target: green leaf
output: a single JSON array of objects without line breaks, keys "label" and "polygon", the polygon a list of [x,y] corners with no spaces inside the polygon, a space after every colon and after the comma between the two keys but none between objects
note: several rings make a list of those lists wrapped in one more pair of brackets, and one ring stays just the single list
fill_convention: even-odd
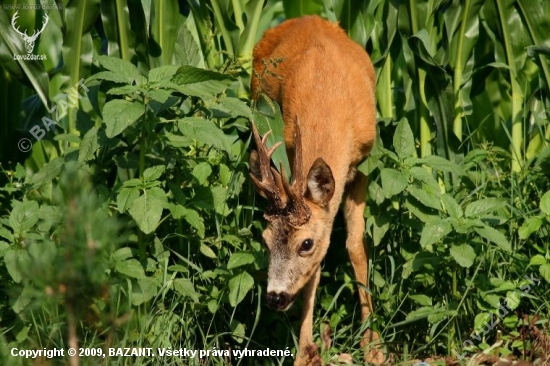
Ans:
[{"label": "green leaf", "polygon": [[231,269],[235,268],[252,263],[254,262],[255,258],[253,254],[246,252],[236,252],[231,255],[227,265],[227,269]]},{"label": "green leaf", "polygon": [[462,209],[456,200],[449,194],[443,194],[441,197],[444,207],[445,210],[450,217],[457,220],[463,217],[463,211]]},{"label": "green leaf", "polygon": [[231,145],[236,138],[225,135],[223,131],[211,121],[195,117],[188,117],[190,118],[185,118],[178,121],[178,127],[182,134],[201,143],[213,146],[228,153],[231,153]]},{"label": "green leaf", "polygon": [[499,247],[507,252],[511,252],[511,245],[503,234],[497,230],[491,227],[485,225],[482,227],[474,227],[474,230],[482,237],[489,241],[495,243]]},{"label": "green leaf", "polygon": [[404,118],[398,123],[393,139],[393,145],[398,156],[402,160],[413,155],[415,151],[415,146],[414,137],[412,131],[408,122],[406,118]]},{"label": "green leaf", "polygon": [[140,195],[139,189],[134,187],[130,188],[123,187],[120,191],[117,196],[117,205],[119,213],[123,213],[130,208],[133,203]]},{"label": "green leaf", "polygon": [[101,55],[96,58],[100,63],[102,67],[118,75],[121,79],[121,81],[132,84],[139,74],[138,69],[130,62],[120,58],[116,57],[110,57]]},{"label": "green leaf", "polygon": [[424,189],[419,188],[419,187],[412,185],[407,188],[407,190],[414,198],[427,207],[433,208],[439,211],[442,211],[441,203],[439,195],[439,191],[433,189],[428,186],[424,186]]},{"label": "green leaf", "polygon": [[229,299],[230,305],[234,307],[240,303],[251,289],[254,285],[254,281],[251,275],[246,272],[242,272],[229,280]]},{"label": "green leaf", "polygon": [[144,270],[142,266],[138,260],[132,258],[127,260],[119,261],[115,261],[115,269],[116,271],[125,275],[129,277],[138,279],[145,278],[145,274]]},{"label": "green leaf", "polygon": [[545,257],[539,254],[535,255],[536,256],[531,257],[529,264],[531,266],[535,266],[539,265],[546,264],[547,261],[546,261]]},{"label": "green leaf", "polygon": [[111,138],[116,136],[125,130],[129,126],[139,119],[145,113],[145,106],[139,102],[132,102],[121,99],[115,99],[117,100],[112,100],[106,103],[103,110],[103,119],[106,126],[106,133],[107,137]]},{"label": "green leaf", "polygon": [[170,204],[169,208],[174,218],[177,219],[183,218],[184,220],[197,230],[197,234],[198,234],[200,238],[204,238],[205,232],[205,226],[202,218],[197,211],[185,207],[181,205]]},{"label": "green leaf", "polygon": [[382,183],[382,187],[386,198],[390,198],[402,192],[408,185],[408,181],[406,177],[402,172],[393,169],[385,168],[380,172]]},{"label": "green leaf", "polygon": [[175,75],[179,68],[178,66],[174,65],[165,65],[150,70],[148,76],[149,82],[167,81],[171,80],[174,75]]},{"label": "green leaf", "polygon": [[39,206],[36,201],[27,201],[20,203],[14,200],[14,207],[9,217],[9,223],[13,230],[17,234],[25,233],[28,231],[37,223],[39,218],[38,216]]},{"label": "green leaf", "polygon": [[459,245],[453,244],[450,249],[450,253],[451,255],[459,265],[463,267],[468,268],[472,266],[476,257],[476,254],[474,250],[471,246],[467,244],[463,244]]},{"label": "green leaf", "polygon": [[19,283],[23,280],[23,275],[20,270],[21,268],[30,269],[30,258],[28,253],[26,250],[16,249],[12,249],[5,252],[4,261],[7,270],[14,282]]},{"label": "green leaf", "polygon": [[172,80],[173,82],[179,85],[184,85],[197,83],[212,80],[234,80],[231,76],[227,74],[223,74],[215,71],[203,69],[187,65],[180,66]]},{"label": "green leaf", "polygon": [[198,164],[193,168],[192,174],[197,180],[200,185],[202,185],[206,183],[208,178],[212,172],[212,169],[210,165],[206,162],[202,162]]},{"label": "green leaf", "polygon": [[0,241],[0,258],[4,257],[5,253],[10,249],[10,245],[7,243],[3,241]]},{"label": "green leaf", "polygon": [[483,214],[489,213],[504,207],[506,206],[506,202],[502,199],[496,198],[485,198],[472,202],[466,206],[465,213],[465,217],[477,217]]},{"label": "green leaf", "polygon": [[543,213],[550,216],[550,191],[548,192],[546,192],[542,197],[540,203],[540,208]]},{"label": "green leaf", "polygon": [[539,272],[542,277],[549,283],[550,283],[550,264],[544,264],[539,267]]},{"label": "green leaf", "polygon": [[174,280],[173,283],[174,288],[176,292],[183,296],[184,296],[191,298],[196,304],[199,300],[199,294],[196,293],[193,283],[188,279],[180,278]]},{"label": "green leaf", "polygon": [[526,239],[533,233],[538,231],[541,226],[544,220],[540,217],[531,217],[525,220],[525,221],[519,229],[518,232],[520,239]]},{"label": "green leaf", "polygon": [[133,201],[129,209],[129,212],[139,226],[140,230],[147,234],[153,232],[156,228],[161,218],[163,209],[166,205],[166,198],[165,193],[160,187],[151,187],[153,188],[146,189],[142,195]]},{"label": "green leaf", "polygon": [[34,185],[39,186],[50,182],[59,175],[61,171],[64,164],[64,158],[58,157],[45,164],[36,174],[34,174],[31,179],[31,183]]},{"label": "green leaf", "polygon": [[423,158],[419,159],[419,163],[440,171],[452,173],[461,176],[465,174],[463,169],[455,163],[451,161],[436,155],[430,155]]},{"label": "green leaf", "polygon": [[100,147],[98,140],[98,128],[94,126],[89,130],[85,134],[80,145],[78,160],[80,162],[85,162],[91,160],[94,156],[95,153]]},{"label": "green leaf", "polygon": [[210,247],[203,243],[202,242],[199,249],[202,254],[209,258],[216,259],[217,259],[217,255],[216,254]]},{"label": "green leaf", "polygon": [[223,99],[217,104],[208,108],[214,113],[215,117],[220,118],[234,118],[240,116],[248,118],[252,118],[252,113],[250,107],[244,102],[237,98],[228,97]]},{"label": "green leaf", "polygon": [[432,306],[432,300],[431,298],[427,296],[422,294],[417,294],[419,295],[412,295],[408,297],[415,301],[422,306]]},{"label": "green leaf", "polygon": [[442,239],[446,236],[452,231],[452,227],[447,221],[440,219],[436,220],[433,220],[426,223],[422,231],[420,242],[420,244],[423,248],[436,243]]},{"label": "green leaf", "polygon": [[150,167],[144,170],[143,175],[144,180],[145,182],[149,182],[154,181],[160,178],[163,173],[164,173],[165,167],[164,165],[158,165],[156,166]]}]

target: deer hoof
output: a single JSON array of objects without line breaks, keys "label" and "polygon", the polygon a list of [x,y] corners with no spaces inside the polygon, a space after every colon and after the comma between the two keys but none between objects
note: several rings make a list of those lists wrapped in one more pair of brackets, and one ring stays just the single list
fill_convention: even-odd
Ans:
[{"label": "deer hoof", "polygon": [[378,333],[371,329],[367,329],[364,334],[363,339],[361,343],[362,347],[365,349],[364,360],[367,364],[376,365],[383,365],[385,360],[384,354],[380,348],[380,342]]},{"label": "deer hoof", "polygon": [[294,366],[322,366],[322,360],[318,353],[318,346],[313,343],[306,346],[295,361]]}]

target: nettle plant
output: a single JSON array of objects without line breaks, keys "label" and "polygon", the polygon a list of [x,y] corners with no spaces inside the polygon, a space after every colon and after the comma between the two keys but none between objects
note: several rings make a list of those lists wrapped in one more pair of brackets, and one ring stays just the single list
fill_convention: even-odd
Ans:
[{"label": "nettle plant", "polygon": [[[427,331],[418,341],[425,344],[422,349],[443,346],[438,336],[449,333],[448,341],[456,335],[468,336],[472,328],[479,325],[480,313],[486,314],[498,310],[503,298],[516,297],[521,291],[523,276],[528,273],[529,258],[518,254],[510,240],[517,237],[508,235],[513,223],[513,211],[498,181],[498,171],[493,172],[487,166],[491,153],[480,149],[472,149],[459,164],[435,155],[420,158],[416,156],[416,145],[408,120],[402,119],[395,127],[392,150],[385,148],[381,140],[377,142],[370,157],[358,168],[371,177],[369,188],[369,202],[366,216],[368,232],[381,258],[374,263],[374,282],[385,311],[395,316],[395,309],[403,308],[403,313],[398,312],[395,323],[387,331],[419,321],[427,321],[429,326],[420,326]],[[533,229],[544,219],[538,215],[523,225]],[[517,325],[518,317],[511,311],[506,320],[511,329]],[[460,349],[461,345],[448,342],[444,346],[449,350]],[[505,270],[491,263],[511,263]],[[447,291],[441,292],[441,283],[449,283]],[[507,271],[513,274],[517,280],[504,280],[511,275]],[[411,300],[407,309],[403,302],[407,298]],[[514,307],[520,306],[516,300]]]},{"label": "nettle plant", "polygon": [[[168,299],[178,299],[173,305],[189,315],[179,329],[167,335],[162,324],[168,321],[169,315],[151,318],[145,343],[154,346],[167,346],[181,343],[164,337],[179,337],[182,332],[189,332],[184,339],[190,347],[201,348],[200,344],[219,345],[217,337],[232,337],[235,342],[242,343],[244,334],[250,331],[257,319],[251,319],[247,307],[242,314],[235,307],[254,291],[256,272],[266,268],[267,263],[260,243],[252,239],[251,228],[260,223],[253,221],[253,208],[241,202],[242,194],[248,194],[246,182],[246,155],[249,120],[253,113],[246,103],[235,97],[240,83],[233,75],[187,66],[162,66],[151,70],[144,76],[131,62],[99,55],[97,66],[101,69],[86,81],[89,100],[97,115],[79,113],[78,128],[81,136],[63,136],[71,145],[64,155],[53,159],[33,175],[24,179],[24,170],[17,171],[11,194],[18,193],[22,203],[14,202],[14,209],[9,218],[2,221],[0,236],[9,238],[13,248],[0,241],[0,253],[5,256],[11,278],[18,283],[23,280],[19,274],[37,263],[27,259],[31,248],[14,240],[18,226],[24,225],[25,236],[33,237],[43,226],[36,216],[46,219],[48,213],[55,213],[51,191],[59,189],[60,176],[68,164],[78,164],[79,168],[89,171],[93,189],[106,216],[118,216],[125,229],[136,234],[127,236],[119,249],[113,250],[106,265],[109,269],[111,285],[121,290],[132,306],[146,305],[145,309],[166,309]],[[214,336],[202,333],[192,324],[203,326],[212,321],[212,331],[216,334],[216,323],[224,324],[223,328],[232,330],[229,335],[221,332]],[[14,304],[16,313],[22,311],[21,300]],[[224,308],[235,308],[229,317]],[[53,240],[51,245],[60,247],[61,242]],[[25,260],[15,260],[13,252]],[[30,276],[30,284],[37,281]]]}]

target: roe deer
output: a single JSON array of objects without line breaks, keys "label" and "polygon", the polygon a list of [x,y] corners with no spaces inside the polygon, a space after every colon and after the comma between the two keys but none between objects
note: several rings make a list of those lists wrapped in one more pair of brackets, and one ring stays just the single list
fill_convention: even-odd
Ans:
[{"label": "roe deer", "polygon": [[[249,162],[251,178],[258,193],[269,200],[270,204],[264,215],[268,224],[262,235],[270,255],[266,301],[271,307],[284,311],[290,307],[299,291],[303,289],[304,304],[296,365],[319,363],[312,332],[314,298],[320,277],[320,265],[327,252],[334,219],[343,200],[347,232],[346,246],[357,281],[363,322],[372,311],[371,294],[364,289],[368,286],[368,260],[364,245],[365,222],[363,215],[365,206],[367,183],[366,177],[355,168],[369,153],[374,144],[376,131],[375,82],[373,66],[367,53],[349,38],[339,26],[315,16],[307,16],[302,18],[289,20],[266,32],[253,51],[252,99],[257,100],[262,92],[280,104],[284,122],[284,140],[292,169],[293,181],[289,183],[284,173],[280,174],[270,166],[271,155],[279,143],[267,149],[265,136],[261,140],[255,125],[251,124],[258,151],[251,151]],[[380,349],[373,345],[370,352],[365,352],[365,361],[380,364],[384,361]],[[363,337],[362,346],[378,342],[378,334],[369,329]]]}]

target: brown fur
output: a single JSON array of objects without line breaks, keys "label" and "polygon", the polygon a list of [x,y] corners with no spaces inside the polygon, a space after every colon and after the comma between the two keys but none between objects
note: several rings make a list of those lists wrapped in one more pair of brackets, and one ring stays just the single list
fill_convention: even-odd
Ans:
[{"label": "brown fur", "polygon": [[[310,355],[313,343],[312,330],[312,319],[314,299],[320,276],[320,264],[327,252],[334,219],[340,205],[343,201],[348,233],[346,246],[358,282],[363,321],[367,320],[372,308],[370,294],[360,286],[367,286],[368,262],[363,239],[365,224],[363,216],[366,192],[366,177],[354,167],[367,156],[373,145],[376,133],[375,76],[370,58],[360,46],[351,41],[340,27],[314,15],[290,20],[266,32],[254,50],[252,86],[252,98],[257,100],[262,92],[281,105],[284,123],[284,138],[291,165],[300,167],[307,179],[297,185],[302,199],[311,214],[306,223],[300,226],[292,225],[291,215],[282,210],[280,216],[271,219],[262,236],[270,252],[268,292],[289,294],[290,302],[282,311],[289,307],[298,292],[303,289],[304,304],[297,365],[310,364],[315,356]],[[272,197],[257,183],[263,179],[256,156],[250,161],[252,177],[258,191],[273,201],[279,197]],[[382,353],[376,348],[365,354],[365,361],[379,364],[383,362]],[[296,148],[296,128],[299,128],[302,160],[294,162]],[[378,341],[378,335],[368,330],[365,335],[364,344]],[[300,249],[306,239],[313,240],[314,249],[305,252]]]}]

